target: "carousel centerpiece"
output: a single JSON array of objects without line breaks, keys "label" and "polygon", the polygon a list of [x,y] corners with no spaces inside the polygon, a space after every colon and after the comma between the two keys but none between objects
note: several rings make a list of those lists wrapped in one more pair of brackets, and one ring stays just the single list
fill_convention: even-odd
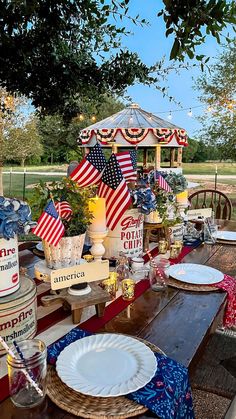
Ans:
[{"label": "carousel centerpiece", "polygon": [[[172,223],[175,223],[173,209],[175,207],[171,200],[174,192],[169,193],[161,188],[149,188],[145,186],[132,183],[135,180],[127,178],[127,173],[135,167],[133,153],[137,154],[137,149],[143,151],[143,161],[142,168],[148,171],[147,160],[148,152],[151,148],[155,150],[155,164],[154,168],[157,172],[161,170],[161,148],[169,149],[170,153],[170,164],[171,170],[181,172],[182,152],[182,148],[188,145],[187,138],[187,134],[185,130],[142,109],[137,104],[133,104],[119,112],[82,130],[78,140],[79,146],[84,147],[85,152],[89,156],[92,150],[99,145],[102,148],[111,148],[112,155],[116,157],[125,180],[128,185],[132,199],[129,204],[122,213],[115,227],[110,223],[108,235],[104,241],[105,249],[106,247],[105,257],[117,257],[120,251],[130,257],[142,254],[144,217],[148,220],[152,219],[152,223],[159,223],[164,220],[172,217]],[[175,152],[177,148],[177,162],[175,162]]]},{"label": "carousel centerpiece", "polygon": [[20,285],[19,274],[18,245],[18,235],[23,234],[28,234],[31,228],[36,224],[32,222],[31,215],[31,210],[28,204],[15,198],[6,198],[2,196],[0,198],[0,268],[1,272],[0,289],[0,297],[2,297],[17,291]]}]

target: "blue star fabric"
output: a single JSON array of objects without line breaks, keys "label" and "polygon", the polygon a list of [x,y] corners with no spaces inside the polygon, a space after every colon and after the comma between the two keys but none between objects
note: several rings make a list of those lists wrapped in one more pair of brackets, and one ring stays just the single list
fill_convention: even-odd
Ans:
[{"label": "blue star fabric", "polygon": [[[155,356],[157,361],[157,369],[155,374],[151,381],[142,388],[125,396],[128,398],[144,406],[157,415],[159,419],[194,419],[194,415],[191,391],[188,375],[188,371],[185,367],[173,360],[165,356],[155,352]],[[91,334],[78,328],[73,329],[55,343],[48,347],[48,363],[55,365],[57,358],[62,350],[68,345],[79,339]]]}]

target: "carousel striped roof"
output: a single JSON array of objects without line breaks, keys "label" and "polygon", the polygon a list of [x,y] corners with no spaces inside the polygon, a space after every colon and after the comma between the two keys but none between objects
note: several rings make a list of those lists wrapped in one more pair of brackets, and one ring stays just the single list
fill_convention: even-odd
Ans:
[{"label": "carousel striped roof", "polygon": [[138,104],[133,104],[111,116],[104,119],[85,128],[84,130],[95,130],[117,128],[122,128],[126,129],[133,128],[140,128],[144,129],[149,128],[158,128],[179,129],[183,129],[175,125],[170,122],[158,117],[155,115],[142,109]]},{"label": "carousel striped roof", "polygon": [[162,119],[151,113],[145,111],[136,104],[132,104],[121,111],[103,120],[89,126],[81,131],[78,140],[78,144],[86,146],[94,146],[98,140],[102,146],[109,146],[113,142],[122,146],[142,144],[142,146],[153,146],[159,143],[170,146],[188,146],[187,135],[185,130],[169,122]]}]

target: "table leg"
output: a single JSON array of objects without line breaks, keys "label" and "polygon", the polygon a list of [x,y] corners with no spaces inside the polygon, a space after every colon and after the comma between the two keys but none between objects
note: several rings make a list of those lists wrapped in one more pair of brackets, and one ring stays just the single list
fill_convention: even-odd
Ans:
[{"label": "table leg", "polygon": [[80,321],[82,313],[83,308],[79,308],[72,310],[72,320],[74,324],[78,324]]},{"label": "table leg", "polygon": [[149,248],[150,235],[151,231],[147,229],[148,230],[144,230],[144,244],[143,249],[146,253],[146,249],[150,249]]},{"label": "table leg", "polygon": [[106,303],[100,303],[95,305],[96,313],[97,317],[103,317]]}]

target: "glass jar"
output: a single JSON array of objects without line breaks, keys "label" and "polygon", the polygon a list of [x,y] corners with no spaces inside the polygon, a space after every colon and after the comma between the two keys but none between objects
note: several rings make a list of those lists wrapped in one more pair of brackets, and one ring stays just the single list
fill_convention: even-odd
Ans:
[{"label": "glass jar", "polygon": [[130,278],[130,271],[127,257],[125,256],[121,256],[118,261],[117,268],[116,266],[117,279],[119,285],[122,281],[122,280]]},{"label": "glass jar", "polygon": [[[44,400],[46,393],[46,391],[47,359],[46,361],[47,351],[45,344],[41,341],[37,339],[19,341],[17,344],[24,358],[23,362],[13,344],[10,348],[14,354],[16,358],[14,358],[8,354],[7,356],[7,360],[9,383],[9,390],[11,399],[14,405],[18,407],[28,408],[36,406]],[[27,377],[27,374],[34,381],[36,385],[41,391],[38,392]]]},{"label": "glass jar", "polygon": [[170,266],[170,262],[166,259],[161,259],[158,261],[151,261],[150,264],[149,278],[151,289],[154,291],[162,291],[166,289],[167,287],[166,281],[168,277],[168,267]]}]

